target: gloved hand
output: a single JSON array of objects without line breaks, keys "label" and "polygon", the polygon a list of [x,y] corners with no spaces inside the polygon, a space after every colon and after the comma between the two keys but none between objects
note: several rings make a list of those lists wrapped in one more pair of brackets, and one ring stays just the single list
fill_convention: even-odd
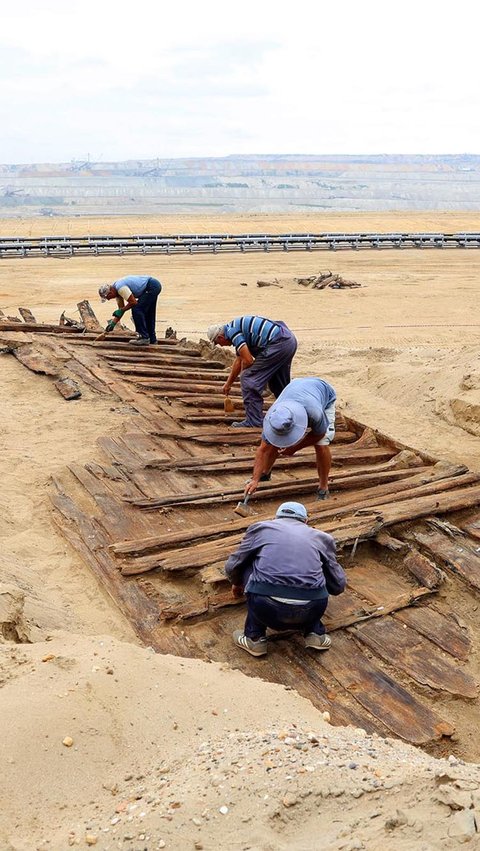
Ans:
[{"label": "gloved hand", "polygon": [[124,314],[124,310],[120,308],[119,308],[115,310],[112,315],[117,318],[120,319],[122,318]]},{"label": "gloved hand", "polygon": [[113,331],[116,326],[117,323],[112,320],[111,320],[107,323],[106,328],[106,332],[110,332]]}]

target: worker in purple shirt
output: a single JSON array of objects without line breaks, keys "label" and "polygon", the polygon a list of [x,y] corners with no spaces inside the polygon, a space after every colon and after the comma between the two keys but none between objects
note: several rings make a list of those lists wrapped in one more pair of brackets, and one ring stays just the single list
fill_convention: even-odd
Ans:
[{"label": "worker in purple shirt", "polygon": [[291,364],[297,348],[297,341],[294,335],[283,322],[270,320],[256,315],[247,315],[237,318],[226,324],[211,325],[206,333],[212,343],[222,346],[235,346],[236,357],[230,371],[229,376],[222,389],[226,396],[239,375],[245,411],[245,420],[232,422],[232,427],[258,427],[262,425],[263,417],[263,393],[267,385],[276,399],[290,381]]},{"label": "worker in purple shirt", "polygon": [[317,495],[318,501],[329,498],[328,480],[331,464],[331,454],[330,445],[335,435],[336,394],[334,388],[321,378],[296,378],[285,388],[265,416],[261,442],[256,453],[252,477],[245,487],[245,495],[254,493],[260,481],[269,480],[272,468],[278,456],[284,457],[293,455],[304,447],[313,446],[315,450],[319,484]]},{"label": "worker in purple shirt", "polygon": [[141,346],[146,346],[157,343],[156,330],[156,310],[157,300],[162,288],[161,284],[157,279],[147,276],[137,276],[131,275],[120,279],[111,284],[103,284],[98,291],[102,302],[116,298],[117,308],[113,312],[112,318],[108,323],[105,330],[97,339],[103,339],[106,334],[112,332],[125,313],[131,309],[137,335],[136,339],[128,340],[132,345]]},{"label": "worker in purple shirt", "polygon": [[266,628],[279,632],[294,630],[303,634],[306,647],[316,650],[326,650],[332,645],[321,619],[328,605],[329,594],[338,595],[344,591],[346,584],[346,574],[336,558],[335,542],[332,536],[307,525],[307,511],[303,503],[287,502],[279,506],[274,520],[260,522],[250,525],[236,551],[227,559],[224,572],[231,583],[234,596],[239,597],[245,593],[247,601],[247,616],[243,630],[234,630],[233,642],[252,656],[264,656],[267,652]]}]

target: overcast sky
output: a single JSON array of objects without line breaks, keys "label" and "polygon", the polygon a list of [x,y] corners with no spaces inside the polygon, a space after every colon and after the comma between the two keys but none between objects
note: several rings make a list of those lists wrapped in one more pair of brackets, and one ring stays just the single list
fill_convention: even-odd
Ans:
[{"label": "overcast sky", "polygon": [[479,5],[461,0],[445,6],[431,0],[377,0],[298,0],[291,2],[264,0],[184,0],[176,3],[159,0],[44,0],[0,1],[0,163],[63,162],[89,158],[94,161],[239,154],[480,153],[480,128],[478,52]]}]

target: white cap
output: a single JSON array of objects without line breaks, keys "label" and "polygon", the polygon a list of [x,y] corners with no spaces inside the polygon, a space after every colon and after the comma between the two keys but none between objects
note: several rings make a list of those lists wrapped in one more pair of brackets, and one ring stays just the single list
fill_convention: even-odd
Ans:
[{"label": "white cap", "polygon": [[225,326],[224,324],[214,324],[209,326],[207,330],[207,335],[209,340],[214,343],[218,337],[224,332]]},{"label": "white cap", "polygon": [[111,288],[111,284],[104,284],[99,288],[98,292],[102,302],[104,302],[107,300],[106,296],[107,296]]}]

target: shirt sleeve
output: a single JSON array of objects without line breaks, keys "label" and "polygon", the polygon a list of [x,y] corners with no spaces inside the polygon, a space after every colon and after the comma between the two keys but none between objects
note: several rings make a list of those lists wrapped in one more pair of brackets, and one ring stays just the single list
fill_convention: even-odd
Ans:
[{"label": "shirt sleeve", "polygon": [[344,570],[337,560],[336,555],[336,547],[334,538],[326,533],[319,533],[319,543],[318,547],[322,564],[322,567],[325,578],[327,590],[329,594],[336,596],[340,594],[345,590],[346,584],[346,575]]},{"label": "shirt sleeve", "polygon": [[313,418],[311,416],[309,419],[309,425],[313,433],[319,435],[323,436],[326,432],[328,428],[328,421],[326,416],[324,412],[322,412],[321,416]]},{"label": "shirt sleeve", "polygon": [[238,321],[234,320],[233,322],[226,325],[225,328],[225,335],[229,340],[234,347],[237,353],[242,346],[247,345],[247,341],[241,329],[241,325]]},{"label": "shirt sleeve", "polygon": [[133,295],[131,290],[130,289],[127,285],[123,285],[117,291],[120,296],[126,301]]},{"label": "shirt sleeve", "polygon": [[254,524],[249,527],[237,549],[227,560],[224,570],[228,580],[234,585],[244,585],[244,579],[245,571],[251,569],[254,558],[259,548],[259,543],[257,534],[256,534],[259,524]]}]

